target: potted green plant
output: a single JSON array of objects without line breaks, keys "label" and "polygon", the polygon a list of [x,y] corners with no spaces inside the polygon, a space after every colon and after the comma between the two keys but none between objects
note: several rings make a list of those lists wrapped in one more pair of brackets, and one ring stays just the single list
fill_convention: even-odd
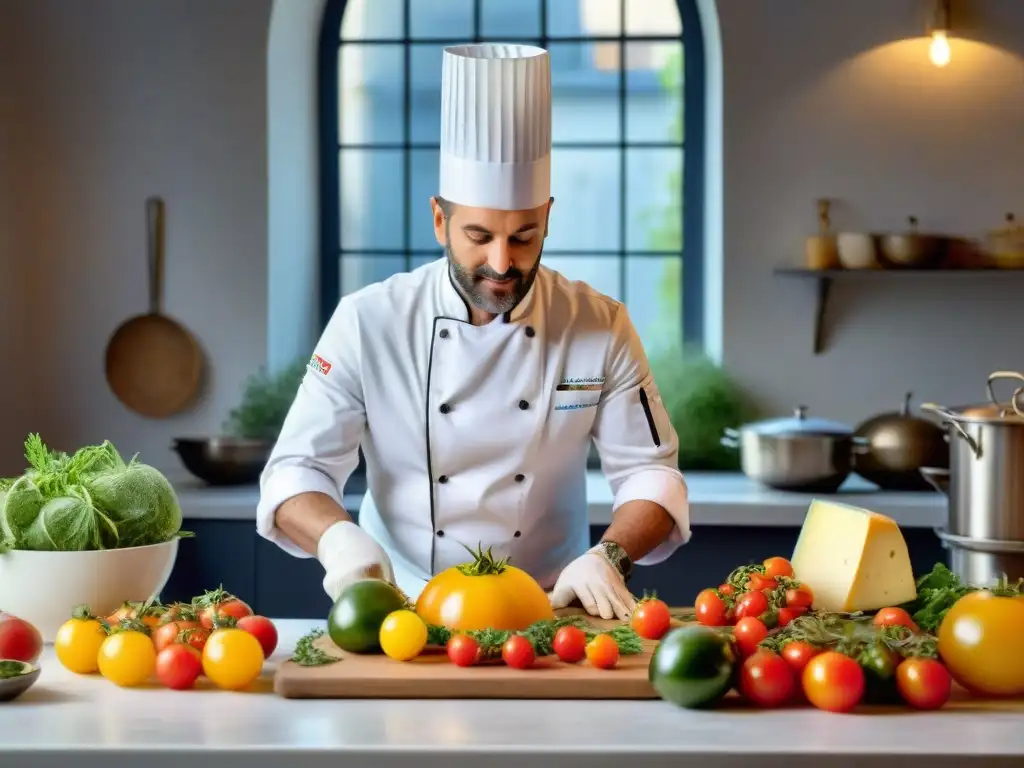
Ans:
[{"label": "potted green plant", "polygon": [[679,466],[681,470],[740,471],[739,452],[721,445],[721,439],[726,428],[736,428],[750,421],[755,415],[753,407],[722,366],[699,351],[678,349],[659,353],[651,359],[652,370],[669,417],[679,437]]}]

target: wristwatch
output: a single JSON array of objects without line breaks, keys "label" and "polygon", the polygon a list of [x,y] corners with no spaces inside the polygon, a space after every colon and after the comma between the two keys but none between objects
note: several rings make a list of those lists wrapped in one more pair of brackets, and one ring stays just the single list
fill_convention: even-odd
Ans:
[{"label": "wristwatch", "polygon": [[618,544],[609,540],[601,542],[592,549],[592,551],[602,554],[620,574],[624,581],[628,580],[633,570],[633,565],[632,561],[624,549]]}]

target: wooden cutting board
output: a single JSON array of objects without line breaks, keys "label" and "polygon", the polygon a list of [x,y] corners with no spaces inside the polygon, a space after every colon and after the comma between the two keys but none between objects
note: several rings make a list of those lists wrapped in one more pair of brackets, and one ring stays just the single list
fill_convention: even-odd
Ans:
[{"label": "wooden cutting board", "polygon": [[[369,655],[350,654],[339,650],[326,635],[317,642],[322,649],[341,658],[340,662],[316,667],[304,667],[290,661],[282,663],[275,674],[274,689],[278,695],[288,698],[357,698],[562,699],[654,699],[657,695],[647,678],[650,658],[657,643],[646,640],[644,652],[621,656],[615,668],[608,670],[597,669],[584,661],[578,664],[565,664],[553,656],[539,658],[531,669],[523,670],[511,668],[499,662],[464,668],[450,662],[443,650],[429,651],[409,662],[395,661],[381,654]],[[622,622],[587,617],[596,626],[611,628]],[[581,614],[580,610],[558,611],[559,615]]]}]

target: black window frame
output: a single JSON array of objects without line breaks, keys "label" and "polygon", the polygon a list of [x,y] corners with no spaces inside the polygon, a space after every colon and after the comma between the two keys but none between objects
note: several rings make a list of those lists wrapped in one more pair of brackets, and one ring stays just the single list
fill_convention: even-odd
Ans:
[{"label": "black window frame", "polygon": [[[644,254],[626,246],[626,151],[631,148],[677,147],[684,157],[681,195],[683,244],[678,255],[682,263],[682,323],[684,344],[702,348],[704,340],[704,243],[705,113],[705,45],[697,0],[675,0],[682,24],[682,35],[628,35],[625,16],[626,0],[621,1],[619,35],[548,36],[548,0],[539,0],[540,25],[539,36],[501,37],[501,42],[523,42],[547,47],[549,43],[569,42],[588,43],[605,42],[619,44],[619,141],[598,143],[585,141],[558,142],[554,146],[618,148],[620,155],[620,230],[618,248],[598,255],[619,259],[621,284],[625,285],[627,256]],[[338,77],[340,52],[345,44],[404,44],[405,60],[405,90],[404,141],[396,145],[372,145],[376,147],[404,150],[404,190],[409,187],[411,150],[420,146],[410,141],[410,53],[412,44],[433,43],[487,42],[491,38],[480,35],[482,0],[473,0],[473,34],[469,39],[447,40],[409,37],[411,0],[403,0],[403,37],[379,41],[342,39],[342,21],[349,0],[327,0],[321,23],[317,53],[318,164],[319,170],[319,260],[318,331],[323,332],[341,297],[341,261],[345,253],[341,240],[341,195],[338,156],[343,147],[340,122]],[[683,49],[683,138],[681,142],[631,142],[626,135],[627,72],[625,65],[625,47],[629,42],[680,41]],[[404,206],[404,248],[379,252],[383,255],[404,255],[407,270],[414,255],[425,253],[410,248],[410,205]],[[546,256],[595,256],[588,252],[545,249]],[[647,253],[664,257],[677,254],[673,250]],[[589,466],[596,466],[596,456],[592,450]],[[360,248],[359,253],[375,253],[374,249]]]}]

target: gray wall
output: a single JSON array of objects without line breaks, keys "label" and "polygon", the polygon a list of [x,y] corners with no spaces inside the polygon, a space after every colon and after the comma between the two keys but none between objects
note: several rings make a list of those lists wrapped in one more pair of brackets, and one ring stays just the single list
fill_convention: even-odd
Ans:
[{"label": "gray wall", "polygon": [[[268,287],[267,37],[271,0],[140,0],[132,5],[112,0],[18,0],[0,5],[0,358],[0,404],[0,474],[21,470],[20,445],[30,427],[61,448],[107,438],[161,467],[178,467],[167,446],[174,435],[215,431],[237,399],[244,376],[266,360]],[[990,369],[1022,367],[1023,277],[868,281],[836,287],[834,344],[822,358],[811,355],[811,287],[772,277],[775,264],[799,259],[803,235],[815,227],[813,200],[822,195],[840,198],[837,227],[897,228],[906,214],[916,213],[924,226],[976,235],[998,224],[1007,209],[1024,216],[1024,4],[1016,0],[975,0],[972,23],[982,44],[954,40],[952,65],[940,72],[927,61],[922,2],[915,0],[774,0],[770,3],[720,0],[724,57],[725,363],[770,410],[786,410],[799,399],[820,414],[851,420],[897,405],[905,388],[940,402],[979,398]],[[166,308],[196,331],[216,367],[208,398],[199,411],[160,423],[125,413],[105,386],[102,363],[105,340],[122,319],[145,308],[143,198],[162,193],[168,202]],[[296,253],[296,274],[310,251],[308,239]]]}]

